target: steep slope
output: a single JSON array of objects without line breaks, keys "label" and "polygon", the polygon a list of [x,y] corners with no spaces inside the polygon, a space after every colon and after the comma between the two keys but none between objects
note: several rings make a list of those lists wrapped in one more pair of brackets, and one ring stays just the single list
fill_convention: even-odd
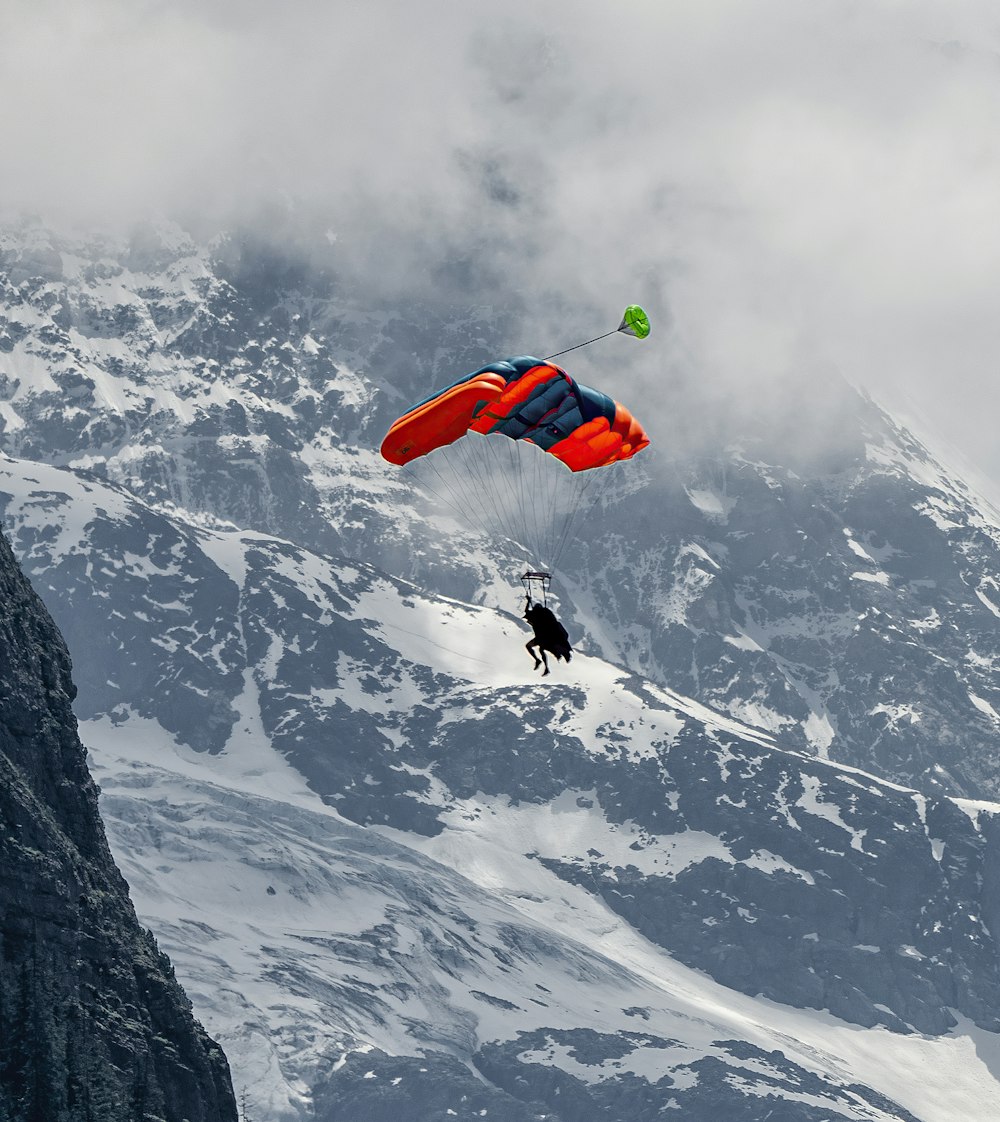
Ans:
[{"label": "steep slope", "polygon": [[[564,560],[561,595],[591,650],[782,737],[782,743],[936,793],[1000,796],[995,744],[1000,722],[995,670],[1000,656],[1000,523],[995,513],[877,406],[834,378],[822,390],[785,384],[749,408],[685,384],[677,373],[657,382],[667,408],[651,415],[655,447],[636,461],[625,492],[613,488]],[[162,509],[208,525],[224,524],[275,535],[320,552],[362,557],[421,586],[471,601],[508,606],[516,547],[488,542],[406,476],[386,470],[375,449],[390,419],[406,402],[501,353],[528,345],[505,319],[470,294],[465,305],[370,311],[337,273],[334,251],[321,260],[236,236],[206,248],[169,225],[138,229],[130,239],[66,236],[29,222],[6,227],[0,242],[0,447],[12,454],[99,473]]]},{"label": "steep slope", "polygon": [[612,632],[619,630],[621,658],[656,678],[780,735],[785,743],[933,792],[995,795],[1000,784],[996,746],[1000,723],[996,671],[1000,638],[1000,516],[937,463],[923,447],[876,406],[845,386],[831,387],[824,405],[838,434],[837,448],[789,449],[774,438],[775,412],[765,407],[766,420],[740,418],[741,435],[714,464],[697,455],[676,468],[670,486],[651,484],[633,497],[640,509],[656,503],[664,523],[651,533],[612,506],[606,511],[605,536],[589,544],[585,561],[574,573]]},{"label": "steep slope", "polygon": [[114,865],[98,815],[96,789],[88,773],[70,704],[74,694],[67,651],[48,614],[19,571],[5,538],[0,534],[0,855],[0,1112],[5,1119],[130,1119],[149,1116],[194,1122],[219,1122],[237,1117],[225,1056],[192,1017],[191,1006],[150,933],[139,927],[123,879]]},{"label": "steep slope", "polygon": [[674,1103],[694,1118],[759,1118],[762,1098],[775,1117],[945,1120],[956,1107],[985,1122],[1000,1108],[997,1066],[997,809],[919,795],[775,746],[769,737],[585,653],[543,683],[532,676],[519,624],[509,616],[429,595],[359,564],[335,560],[262,535],[192,528],[99,481],[58,469],[4,459],[0,495],[23,561],[99,667],[82,701],[114,844],[145,915],[179,967],[202,1016],[223,1041],[256,1107],[291,1118],[313,1106],[320,1118],[489,1116],[615,1119],[653,1117]]},{"label": "steep slope", "polygon": [[[530,836],[484,807],[477,821],[493,820],[494,840],[480,839],[471,809],[464,830],[440,842],[441,863],[421,854],[410,837],[360,829],[310,803],[273,756],[263,776],[264,754],[226,764],[182,753],[157,729],[147,727],[136,766],[136,729],[91,728],[100,758],[105,811],[130,878],[208,1021],[223,1038],[254,1113],[277,1117],[281,1107],[312,1098],[319,1118],[396,1118],[499,1117],[651,1118],[674,1101],[691,1119],[742,1118],[865,1118],[990,1119],[1000,1107],[996,1037],[963,1020],[949,1035],[898,1034],[736,993],[671,959],[584,890],[565,884],[530,855]],[[536,837],[581,837],[594,846],[615,833],[586,821],[574,797],[536,806]],[[890,968],[894,955],[866,948],[867,957]],[[568,1116],[559,1107],[563,1096],[575,1103]]]}]

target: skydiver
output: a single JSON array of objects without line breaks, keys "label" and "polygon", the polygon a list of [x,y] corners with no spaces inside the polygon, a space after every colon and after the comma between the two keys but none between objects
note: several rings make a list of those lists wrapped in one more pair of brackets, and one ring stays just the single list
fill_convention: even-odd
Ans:
[{"label": "skydiver", "polygon": [[560,660],[570,661],[572,652],[567,633],[552,611],[543,605],[534,603],[529,595],[526,600],[524,616],[534,630],[534,638],[526,644],[526,649],[533,656],[535,669],[544,665],[543,677],[551,672],[546,657],[546,650]]}]

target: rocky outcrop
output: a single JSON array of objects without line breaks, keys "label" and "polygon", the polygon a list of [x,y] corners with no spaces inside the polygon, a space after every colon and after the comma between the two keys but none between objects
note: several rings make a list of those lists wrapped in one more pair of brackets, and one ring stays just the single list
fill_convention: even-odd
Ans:
[{"label": "rocky outcrop", "polygon": [[[776,444],[770,416],[749,421],[713,459],[703,453],[672,463],[669,476],[654,477],[626,503],[606,509],[604,531],[575,560],[576,576],[619,636],[617,657],[645,675],[776,734],[784,745],[828,757],[928,793],[995,799],[1000,783],[995,744],[1000,722],[996,672],[1000,634],[1000,524],[995,513],[884,412],[845,385],[839,412],[844,442],[856,445],[840,459],[790,457]],[[635,511],[657,511],[656,519],[636,516]]]},{"label": "rocky outcrop", "polygon": [[6,1120],[100,1118],[104,1122],[152,1117],[177,1122],[229,1122],[237,1117],[226,1058],[193,1017],[189,1003],[152,934],[140,927],[129,899],[127,885],[113,862],[98,814],[96,788],[90,776],[70,705],[74,694],[68,653],[51,619],[18,568],[5,538],[0,534],[0,1117]]}]

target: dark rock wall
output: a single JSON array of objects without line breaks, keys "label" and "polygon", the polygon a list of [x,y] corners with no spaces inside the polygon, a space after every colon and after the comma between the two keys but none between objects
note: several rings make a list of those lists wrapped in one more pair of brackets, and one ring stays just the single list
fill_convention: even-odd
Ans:
[{"label": "dark rock wall", "polygon": [[0,1120],[153,1119],[223,1122],[238,1116],[225,1056],[193,1018],[191,1007],[151,934],[139,926],[123,879],[113,862],[98,813],[96,788],[88,772],[71,707],[74,693],[67,650],[51,619],[19,569],[5,538],[0,534]]}]

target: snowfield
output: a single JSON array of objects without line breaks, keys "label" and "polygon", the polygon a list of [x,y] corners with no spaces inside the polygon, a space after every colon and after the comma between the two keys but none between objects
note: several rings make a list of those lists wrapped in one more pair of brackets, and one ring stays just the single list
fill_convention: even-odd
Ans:
[{"label": "snowfield", "polygon": [[[378,1047],[394,1055],[419,1055],[422,1048],[452,1047],[471,1055],[481,1043],[538,1026],[648,1032],[683,1043],[668,1049],[648,1048],[624,1062],[646,1080],[676,1077],[723,1040],[747,1040],[839,1085],[872,1087],[924,1122],[990,1122],[1000,1115],[1000,1038],[964,1020],[942,1037],[861,1028],[816,1010],[800,1010],[736,992],[673,960],[584,890],[567,885],[531,858],[540,845],[572,854],[586,844],[604,848],[613,830],[569,793],[544,806],[526,808],[474,800],[454,812],[447,830],[436,839],[415,839],[396,830],[359,828],[322,803],[246,723],[235,751],[208,758],[183,748],[154,723],[132,718],[116,725],[101,719],[80,726],[102,793],[101,808],[116,858],[130,884],[138,912],[172,960],[200,1018],[229,1056],[235,1083],[261,1117],[296,1118],[308,1111],[311,1081],[332,1053]],[[384,960],[362,965],[346,950],[383,924],[393,931]],[[525,1060],[555,1064],[589,1081],[610,1073],[570,1062],[557,1049]],[[681,838],[675,860],[696,861],[712,852],[711,843]],[[483,951],[508,949],[510,928],[527,952],[503,964]],[[857,1100],[851,1119],[896,1119]],[[476,960],[456,978],[455,956]],[[402,980],[410,987],[405,997],[389,994]]]}]

